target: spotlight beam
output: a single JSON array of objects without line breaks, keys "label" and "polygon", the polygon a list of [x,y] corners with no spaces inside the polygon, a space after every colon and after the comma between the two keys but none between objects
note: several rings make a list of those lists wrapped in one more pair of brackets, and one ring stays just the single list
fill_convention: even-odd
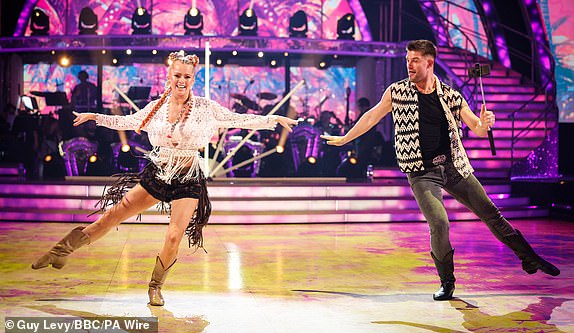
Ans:
[{"label": "spotlight beam", "polygon": [[[109,80],[108,79],[107,83],[111,85],[126,102],[133,108],[138,112],[140,111],[139,107],[124,93],[122,92],[116,84]],[[121,144],[128,144],[128,141],[126,136],[125,131],[119,130],[117,130]]]},{"label": "spotlight beam", "polygon": [[[230,158],[232,158],[235,154],[242,146],[257,130],[251,130],[239,143],[217,166],[210,174],[210,177],[214,177],[214,176]],[[269,115],[273,115],[290,97],[293,93],[305,83],[305,80],[301,80],[288,94],[284,96],[282,100],[267,114]]]},{"label": "spotlight beam", "polygon": [[237,169],[246,165],[250,163],[261,159],[278,151],[276,147],[263,153],[246,160],[242,162],[227,169],[218,172],[213,176],[216,177],[225,174],[229,173],[229,172]]},{"label": "spotlight beam", "polygon": [[222,150],[223,144],[224,139],[228,132],[228,128],[225,128],[223,132],[220,135],[216,149],[214,153],[214,157],[212,161],[212,165],[210,166],[214,167],[213,166],[217,160],[217,157],[221,150]]},{"label": "spotlight beam", "polygon": [[138,112],[140,111],[139,107],[124,93],[120,90],[116,84],[109,80],[108,79],[107,83],[111,85],[126,102],[133,108]]}]

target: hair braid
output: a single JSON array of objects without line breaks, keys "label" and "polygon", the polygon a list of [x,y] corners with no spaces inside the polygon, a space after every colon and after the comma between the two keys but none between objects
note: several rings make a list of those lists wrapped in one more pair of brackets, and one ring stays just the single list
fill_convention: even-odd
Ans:
[{"label": "hair braid", "polygon": [[157,112],[162,105],[164,104],[167,97],[171,91],[171,87],[168,87],[162,95],[161,97],[150,112],[149,113],[142,122],[141,124],[136,131],[136,133],[140,134],[141,130],[148,124],[151,119]]}]

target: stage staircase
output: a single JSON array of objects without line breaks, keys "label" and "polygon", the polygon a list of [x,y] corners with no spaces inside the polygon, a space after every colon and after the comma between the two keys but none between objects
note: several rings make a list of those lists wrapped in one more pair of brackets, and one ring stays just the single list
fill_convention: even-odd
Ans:
[{"label": "stage staircase", "polygon": [[[449,67],[452,72],[464,81],[468,78],[468,69],[476,62],[491,65],[491,74],[482,78],[487,108],[495,112],[496,116],[496,123],[493,130],[496,149],[496,156],[491,155],[488,138],[478,138],[472,132],[462,141],[475,169],[477,178],[484,180],[505,180],[509,179],[512,158],[511,154],[513,117],[514,117],[514,133],[515,137],[525,127],[532,126],[522,133],[519,140],[515,140],[513,156],[514,163],[524,158],[543,142],[549,130],[556,125],[556,118],[546,124],[541,114],[549,106],[545,94],[536,94],[536,87],[531,83],[523,78],[521,74],[504,67],[487,59],[481,59],[469,62],[470,55],[464,50],[441,47],[438,51],[438,58]],[[477,115],[479,115],[482,99],[478,85],[474,97],[476,104],[471,106]],[[475,78],[470,83],[470,88],[474,88]],[[527,106],[516,112],[525,102]]]}]

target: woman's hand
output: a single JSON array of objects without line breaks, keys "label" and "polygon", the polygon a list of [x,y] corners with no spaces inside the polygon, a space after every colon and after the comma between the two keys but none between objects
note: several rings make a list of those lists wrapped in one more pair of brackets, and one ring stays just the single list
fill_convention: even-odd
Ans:
[{"label": "woman's hand", "polygon": [[290,132],[292,132],[292,127],[297,125],[299,121],[282,116],[276,116],[276,120],[278,124],[285,128]]},{"label": "woman's hand", "polygon": [[75,126],[79,126],[79,125],[91,120],[96,120],[96,114],[92,113],[79,113],[74,111],[73,114],[75,117],[73,121],[73,125]]},{"label": "woman's hand", "polygon": [[321,135],[320,137],[325,140],[327,144],[335,146],[342,146],[346,144],[347,142],[344,136],[337,136],[325,135]]}]

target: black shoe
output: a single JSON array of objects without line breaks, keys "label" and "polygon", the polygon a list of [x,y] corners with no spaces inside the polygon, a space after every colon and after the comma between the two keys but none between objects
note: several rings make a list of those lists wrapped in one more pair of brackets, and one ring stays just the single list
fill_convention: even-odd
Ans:
[{"label": "black shoe", "polygon": [[543,259],[537,255],[526,259],[522,261],[522,266],[523,270],[530,274],[534,274],[539,270],[549,275],[553,276],[557,276],[560,274],[560,270],[557,267]]},{"label": "black shoe", "polygon": [[438,291],[433,294],[433,300],[438,301],[449,300],[453,298],[453,294],[455,289],[455,285],[454,282],[446,282],[442,283]]},{"label": "black shoe", "polygon": [[519,230],[515,229],[516,234],[504,237],[503,242],[508,246],[509,246],[522,262],[522,269],[529,274],[534,274],[539,270],[551,276],[557,276],[560,274],[560,270],[556,266],[541,258],[534,250],[523,236]]}]

